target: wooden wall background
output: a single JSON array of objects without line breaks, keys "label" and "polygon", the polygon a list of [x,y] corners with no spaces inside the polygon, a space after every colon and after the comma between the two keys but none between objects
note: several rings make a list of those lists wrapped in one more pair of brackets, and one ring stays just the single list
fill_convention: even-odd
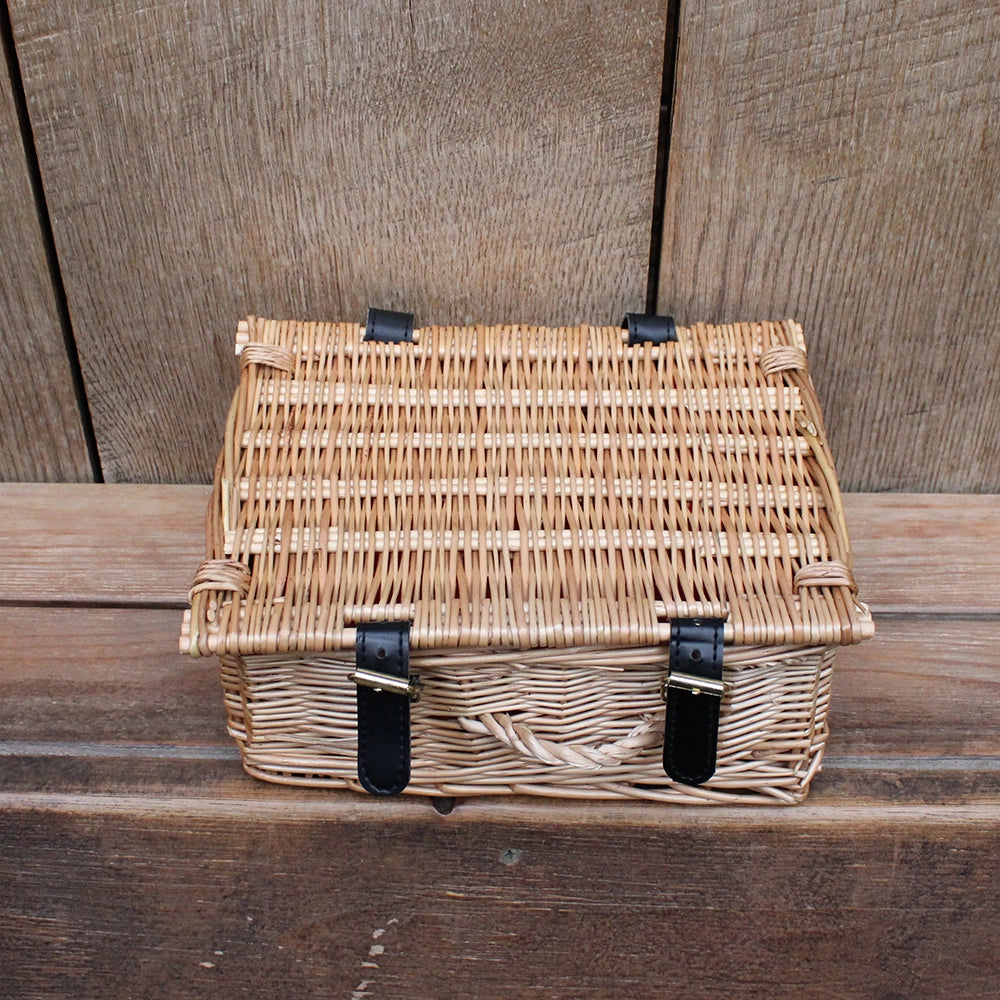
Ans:
[{"label": "wooden wall background", "polygon": [[[1000,23],[992,0],[838,0],[644,0],[626,5],[575,0],[424,0],[293,5],[257,0],[10,1],[0,12],[10,72],[0,77],[0,419],[0,479],[84,480],[183,482],[208,480],[237,372],[230,348],[237,319],[250,312],[311,318],[362,317],[368,303],[413,308],[419,321],[607,322],[646,304],[649,291],[682,321],[795,316],[803,320],[844,486],[856,490],[1000,491],[1000,130]],[[87,455],[91,423],[98,454]]]},{"label": "wooden wall background", "polygon": [[91,473],[70,364],[27,163],[10,66],[0,60],[0,224],[0,453],[0,478],[18,480],[76,480],[89,478]]}]

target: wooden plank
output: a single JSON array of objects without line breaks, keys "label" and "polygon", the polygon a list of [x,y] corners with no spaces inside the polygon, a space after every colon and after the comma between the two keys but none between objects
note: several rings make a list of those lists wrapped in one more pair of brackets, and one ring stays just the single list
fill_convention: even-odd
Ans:
[{"label": "wooden plank", "polygon": [[106,474],[110,481],[204,481],[209,479],[237,369],[230,353],[237,320],[249,313],[311,319],[363,319],[367,305],[410,308],[425,322],[612,322],[645,303],[666,3],[653,0],[628,5],[509,0],[499,4],[458,3],[277,5],[261,0],[245,3],[128,0],[113,7],[96,0],[73,5],[19,0],[10,9],[61,261]]},{"label": "wooden plank", "polygon": [[179,607],[186,605],[191,578],[205,555],[204,521],[210,489],[200,486],[93,485],[61,488],[28,484],[11,484],[0,487],[0,543],[5,555],[4,572],[0,581],[0,602],[100,603],[117,605],[152,604]]},{"label": "wooden plank", "polygon": [[802,322],[843,483],[849,490],[992,491],[1000,490],[1000,383],[995,291],[1000,279],[1000,172],[997,168],[996,108],[1000,99],[1000,25],[993,0],[839,3],[820,0],[693,0],[682,5],[659,291],[661,308],[684,320],[724,321],[792,315]]},{"label": "wooden plank", "polygon": [[[48,602],[94,604],[184,606],[193,573],[204,557],[203,525],[209,490],[200,486],[55,486],[14,484],[0,487],[0,545],[5,554],[5,569],[0,578],[0,603]],[[851,495],[845,495],[845,508],[856,560],[856,574],[862,597],[878,612],[1000,614],[1000,576],[996,572],[994,554],[1000,547],[1000,496],[896,495]]]},{"label": "wooden plank", "polygon": [[341,818],[199,811],[149,812],[138,801],[116,801],[103,813],[79,807],[0,810],[1,934],[5,943],[0,979],[7,996],[65,996],[69,982],[75,994],[107,997],[215,995],[322,997],[578,997],[637,996],[828,998],[991,996],[1000,975],[1000,953],[993,945],[1000,926],[1000,858],[994,848],[996,813],[960,807],[948,818],[889,808],[878,818],[841,815],[839,823],[813,824],[793,810],[773,811],[724,826],[692,821],[691,809],[660,810],[658,823],[616,824],[613,838],[602,822],[554,826],[547,811],[433,816],[374,803]]},{"label": "wooden plank", "polygon": [[0,730],[1,740],[34,743],[73,745],[129,744],[133,746],[171,744],[185,747],[232,746],[227,735],[216,659],[195,660],[179,653],[180,615],[176,610],[97,608],[0,608],[0,633],[6,637],[0,652]]},{"label": "wooden plank", "polygon": [[[234,744],[226,734],[216,660],[193,660],[178,653],[179,611],[150,609],[0,607],[0,633],[7,638],[0,652],[0,787],[7,791],[44,789],[51,794],[154,794],[163,797],[195,795],[259,803],[275,795],[311,801],[314,793],[283,790],[243,777]],[[952,618],[893,616],[879,620],[875,640],[839,652],[831,713],[832,734],[823,773],[816,779],[813,800],[820,806],[866,800],[931,803],[1000,800],[1000,760],[996,755],[1000,713],[1000,618]],[[609,823],[621,812],[621,804],[607,807]]]},{"label": "wooden plank", "polygon": [[1000,619],[995,617],[879,616],[876,635],[870,642],[838,650],[831,713],[830,752],[834,756],[997,756],[1000,727]]},{"label": "wooden plank", "polygon": [[[388,802],[357,795],[271,786],[244,776],[224,727],[214,662],[189,660],[177,653],[178,608],[0,606],[0,877],[0,995],[172,996],[201,994],[328,996],[640,996],[822,998],[989,996],[1000,976],[1000,958],[992,945],[1000,929],[1000,766],[996,752],[1000,615],[879,615],[876,639],[838,654],[828,758],[810,799],[800,807],[706,808],[514,799],[464,799],[445,817],[419,796]],[[97,565],[120,584],[133,573],[151,593],[161,545],[176,578],[186,547],[199,557],[204,487],[15,487],[0,491],[0,521],[22,562],[53,532],[77,582]],[[959,581],[986,569],[989,505],[969,513],[972,543],[962,541],[961,498],[904,498],[848,497],[851,530],[898,532],[867,554],[874,587],[898,552],[935,550]],[[39,593],[57,593],[56,561]],[[119,600],[108,586],[100,600]]]},{"label": "wooden plank", "polygon": [[0,480],[85,481],[92,478],[90,464],[29,176],[8,67],[0,51],[0,175],[3,179],[0,207],[0,328],[3,346],[0,352],[0,427],[5,428],[0,440]]},{"label": "wooden plank", "polygon": [[855,559],[855,574],[863,600],[870,600],[874,609],[883,613],[929,613],[978,614],[1000,612],[1000,575],[996,567],[996,554],[1000,549],[1000,495],[884,494],[846,494],[843,501]]}]

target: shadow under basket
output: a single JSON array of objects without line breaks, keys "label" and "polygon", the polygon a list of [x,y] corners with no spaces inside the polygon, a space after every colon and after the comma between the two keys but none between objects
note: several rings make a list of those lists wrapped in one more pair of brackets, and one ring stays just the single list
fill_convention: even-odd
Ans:
[{"label": "shadow under basket", "polygon": [[[251,776],[289,784],[455,797],[509,793],[578,798],[628,798],[684,803],[794,803],[804,799],[824,751],[835,649],[872,635],[871,616],[857,600],[840,497],[798,325],[790,322],[680,328],[665,318],[632,317],[625,329],[512,327],[396,328],[398,314],[373,313],[365,326],[248,320],[237,333],[243,365],[209,508],[207,558],[196,575],[180,644],[186,653],[219,656],[229,729]],[[711,758],[703,773],[680,775],[668,763],[690,756],[692,740]],[[386,627],[400,638],[387,657],[383,638],[366,654],[362,636]],[[384,788],[364,770],[368,759],[401,775]],[[370,336],[385,316],[388,336]]]}]

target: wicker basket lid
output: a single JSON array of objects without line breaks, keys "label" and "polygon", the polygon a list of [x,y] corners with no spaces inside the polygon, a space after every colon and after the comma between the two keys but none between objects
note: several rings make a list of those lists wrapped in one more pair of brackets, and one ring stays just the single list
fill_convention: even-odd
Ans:
[{"label": "wicker basket lid", "polygon": [[360,620],[410,620],[415,648],[634,645],[666,641],[674,617],[725,617],[727,641],[747,645],[827,645],[858,641],[873,631],[867,609],[856,601],[840,495],[799,328],[793,322],[678,327],[676,343],[628,345],[619,328],[435,327],[416,331],[411,344],[369,342],[357,324],[293,323],[250,318],[237,332],[243,370],[229,416],[208,519],[208,557],[195,579],[181,644],[191,653],[275,653],[350,648]]}]

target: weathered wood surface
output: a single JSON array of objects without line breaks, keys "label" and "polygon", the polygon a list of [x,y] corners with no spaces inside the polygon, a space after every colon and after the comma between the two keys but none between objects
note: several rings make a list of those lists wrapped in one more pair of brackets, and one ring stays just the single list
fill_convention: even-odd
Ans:
[{"label": "weathered wood surface", "polygon": [[615,822],[613,839],[601,813],[566,825],[546,813],[428,817],[405,805],[391,818],[366,806],[336,822],[268,811],[231,818],[181,809],[176,815],[65,810],[0,814],[8,891],[0,905],[0,928],[6,944],[1,974],[15,996],[80,995],[166,997],[222,995],[318,997],[611,997],[615,996],[857,998],[993,997],[1000,970],[1000,953],[993,946],[1000,877],[994,831],[976,827],[973,809],[935,816],[892,809],[873,823],[842,816],[842,824],[755,817],[708,827],[677,811],[645,823]]},{"label": "weathered wood surface", "polygon": [[185,604],[193,573],[205,555],[204,521],[211,489],[201,486],[91,485],[56,491],[45,485],[16,483],[0,486],[0,551],[4,552],[5,570],[0,576],[0,603],[93,603],[125,606],[135,604],[179,607]]},{"label": "weathered wood surface", "polygon": [[[215,659],[193,660],[178,653],[179,613],[173,609],[65,607],[0,607],[0,633],[6,637],[0,660],[0,766],[6,790],[30,791],[42,785],[65,792],[97,791],[96,775],[103,775],[101,791],[121,793],[128,773],[159,775],[164,790],[176,796],[205,793],[204,781],[211,770],[213,795],[221,775],[234,798],[276,795],[274,787],[241,777],[235,746],[226,734]],[[897,780],[900,799],[924,799],[923,783],[941,758],[963,758],[1000,795],[1000,764],[985,761],[996,753],[1000,718],[1000,617],[886,616],[874,641],[840,651],[834,689],[833,734],[823,776],[818,780],[822,802],[859,795],[871,780]],[[934,801],[961,800],[968,793],[967,774],[951,769],[933,786]],[[187,791],[190,772],[170,772],[187,760],[207,769],[197,788]],[[66,767],[70,759],[87,763],[84,782]],[[19,764],[14,782],[14,757],[31,760],[30,768]]]},{"label": "weathered wood surface", "polygon": [[0,430],[0,480],[47,481],[85,481],[91,479],[91,469],[33,195],[8,67],[0,44]]},{"label": "weathered wood surface", "polygon": [[693,0],[682,4],[659,292],[660,306],[684,320],[724,321],[792,315],[802,322],[842,481],[849,489],[977,491],[1000,489],[1000,392],[996,289],[1000,281],[1000,75],[1000,23],[993,0],[848,3],[819,0]]},{"label": "weathered wood surface", "polygon": [[[0,593],[0,933],[0,994],[14,996],[186,997],[199,995],[434,997],[716,996],[878,1000],[995,996],[1000,976],[1000,871],[997,848],[1000,817],[1000,607],[996,595],[952,602],[965,615],[933,608],[940,594],[982,591],[1000,512],[1000,498],[979,498],[966,526],[956,497],[847,497],[864,596],[897,612],[877,615],[877,638],[839,653],[827,762],[806,805],[790,808],[696,808],[500,799],[463,800],[445,817],[421,797],[393,801],[268,785],[245,776],[225,730],[215,666],[177,653],[183,560],[200,558],[203,487],[13,487],[0,488],[1,548],[20,537],[1,574],[22,582]],[[38,556],[50,529],[70,567],[60,593],[53,569],[33,592],[25,565]],[[117,582],[111,590],[77,588],[88,563]],[[165,583],[154,579],[158,542],[169,570]],[[138,596],[114,606],[131,571]],[[934,557],[950,568],[950,583],[932,571]]]},{"label": "weathered wood surface", "polygon": [[65,3],[14,1],[11,13],[57,243],[106,477],[110,481],[208,481],[236,374],[231,348],[236,322],[248,313],[312,319],[363,318],[368,305],[413,308],[421,321],[613,322],[645,301],[666,4],[658,0],[630,4],[551,2],[364,4],[180,3],[175,0]]},{"label": "weathered wood surface", "polygon": [[[6,554],[5,572],[0,575],[0,603],[88,603],[93,604],[183,606],[195,570],[205,555],[203,526],[210,490],[202,486],[94,485],[59,491],[43,485],[8,484],[0,488],[0,550]],[[864,598],[876,612],[979,614],[1000,613],[1000,574],[996,572],[995,555],[1000,549],[1000,499],[996,496],[846,494],[843,501],[856,559],[856,576]]]},{"label": "weathered wood surface", "polygon": [[851,535],[857,582],[875,610],[884,613],[944,612],[951,614],[1000,613],[1000,574],[997,570],[996,554],[1000,549],[1000,497],[993,495],[845,494],[845,514]]}]

